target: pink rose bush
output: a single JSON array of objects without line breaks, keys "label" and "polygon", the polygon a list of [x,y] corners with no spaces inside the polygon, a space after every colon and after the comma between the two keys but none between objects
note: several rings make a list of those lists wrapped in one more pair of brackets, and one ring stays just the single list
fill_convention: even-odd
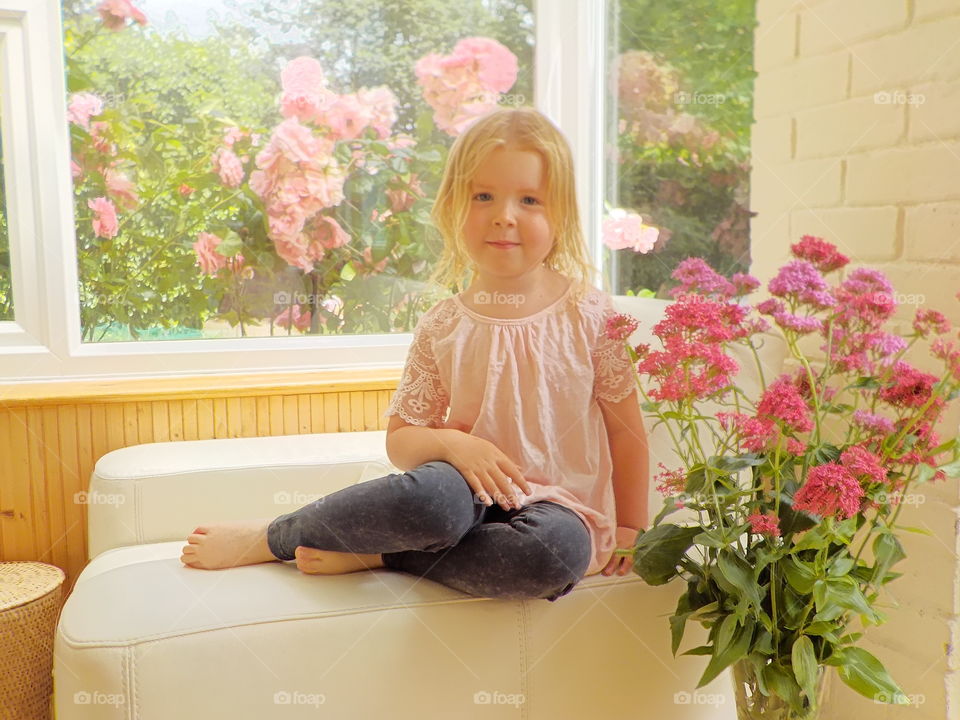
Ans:
[{"label": "pink rose bush", "polygon": [[516,56],[502,44],[490,38],[476,37],[459,40],[450,55],[430,54],[416,62],[415,70],[425,101],[434,109],[434,120],[438,128],[453,136],[459,135],[473,120],[497,107],[500,94],[508,91],[516,82],[518,67]]},{"label": "pink rose bush", "polygon": [[[655,478],[665,506],[632,550],[635,571],[651,584],[662,584],[679,575],[688,585],[671,620],[674,654],[678,651],[686,621],[693,616],[711,630],[709,644],[699,649],[710,658],[698,688],[733,663],[756,682],[770,717],[805,719],[817,711],[817,679],[832,665],[847,684],[868,697],[906,704],[907,698],[875,657],[857,645],[850,624],[875,625],[886,619],[877,608],[882,587],[899,575],[889,568],[906,556],[896,533],[904,498],[925,483],[960,475],[957,438],[942,440],[934,428],[960,390],[960,336],[941,312],[924,308],[915,311],[911,332],[902,337],[885,327],[896,311],[896,297],[885,275],[869,268],[846,269],[843,280],[830,282],[828,276],[846,267],[850,260],[822,238],[805,236],[791,248],[794,257],[767,282],[768,298],[752,305],[744,299],[760,286],[756,279],[745,275],[723,278],[699,258],[683,261],[674,273],[674,299],[652,330],[662,348],[628,344],[637,320],[620,315],[607,322],[607,337],[622,341],[636,366],[645,412],[668,429],[683,466],[663,469]],[[728,350],[740,345],[750,357],[772,334],[782,337],[797,367],[771,379],[761,377],[761,391],[751,397],[737,385],[738,362]],[[923,340],[939,371],[925,371],[906,361],[907,351]],[[823,361],[814,364],[800,348],[817,338]],[[665,517],[682,509],[693,513],[689,524],[665,523]],[[721,405],[719,412],[702,408],[704,401]]]}]

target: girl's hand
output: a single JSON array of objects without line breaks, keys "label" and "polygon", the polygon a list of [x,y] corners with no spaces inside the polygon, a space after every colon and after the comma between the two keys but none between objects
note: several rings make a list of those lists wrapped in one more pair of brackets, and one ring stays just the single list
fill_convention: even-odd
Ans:
[{"label": "girl's hand", "polygon": [[489,506],[495,501],[505,510],[522,507],[517,489],[529,495],[532,491],[519,467],[492,443],[486,439],[464,433],[456,435],[446,459],[461,473],[479,500]]},{"label": "girl's hand", "polygon": [[[633,564],[633,559],[632,555],[621,555],[613,554],[608,563],[601,572],[604,576],[609,576],[614,574],[625,575],[632,570]],[[637,535],[639,531],[636,529],[623,526],[617,526],[616,535],[617,549],[632,550],[635,544]]]}]

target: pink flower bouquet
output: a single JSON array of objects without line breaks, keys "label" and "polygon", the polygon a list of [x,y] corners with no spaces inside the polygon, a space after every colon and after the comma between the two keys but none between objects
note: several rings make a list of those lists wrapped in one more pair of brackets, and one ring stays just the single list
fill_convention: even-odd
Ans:
[{"label": "pink flower bouquet", "polygon": [[[673,653],[678,651],[688,619],[709,627],[709,643],[685,652],[710,657],[698,688],[732,665],[741,717],[809,718],[817,715],[823,676],[831,665],[852,689],[875,701],[902,704],[908,699],[874,656],[856,644],[863,633],[850,627],[857,620],[862,628],[886,621],[876,605],[883,586],[900,575],[890,568],[906,556],[898,537],[900,512],[918,485],[960,474],[956,439],[941,443],[934,428],[948,403],[960,393],[960,348],[948,321],[937,310],[917,309],[910,335],[903,337],[883,329],[896,310],[893,289],[881,272],[861,268],[848,271],[838,284],[829,284],[823,275],[842,269],[849,260],[823,239],[807,236],[791,247],[794,257],[767,285],[771,297],[752,307],[742,299],[760,285],[751,276],[722,277],[697,258],[684,261],[673,274],[679,284],[661,322],[652,329],[663,348],[626,345],[636,365],[647,418],[667,426],[683,465],[663,470],[656,478],[665,506],[632,550],[635,572],[655,586],[680,576],[687,586],[670,621]],[[740,343],[754,356],[767,331],[782,335],[797,369],[772,379],[762,378],[760,397],[750,397],[733,381],[739,366],[727,350]],[[924,338],[943,369],[937,376],[917,369],[902,359],[913,344]],[[623,314],[608,323],[608,336],[626,340],[638,323]],[[683,507],[694,519],[688,524],[665,523],[665,518]],[[820,356],[812,361],[800,349],[819,338]],[[707,400],[725,408],[716,414],[701,409]]]}]

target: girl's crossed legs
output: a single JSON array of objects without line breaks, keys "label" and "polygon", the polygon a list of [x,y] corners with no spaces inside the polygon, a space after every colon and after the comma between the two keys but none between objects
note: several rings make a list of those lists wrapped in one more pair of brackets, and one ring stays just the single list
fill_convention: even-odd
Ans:
[{"label": "girl's crossed legs", "polygon": [[[297,552],[298,546],[332,553],[317,553],[317,572],[342,572],[384,566],[424,577],[475,596],[505,598],[540,597],[554,600],[566,594],[581,580],[589,564],[591,547],[588,531],[576,513],[556,503],[544,500],[510,511],[480,503],[460,473],[448,462],[429,462],[407,472],[390,475],[341,489],[289,514],[248,526],[212,526],[207,532],[191,535],[181,560],[195,567],[220,567],[279,559],[297,561],[302,570],[310,564],[308,551]],[[244,544],[250,549],[240,554],[233,550],[224,555],[218,545],[225,541]],[[235,527],[233,539],[222,529]]]}]

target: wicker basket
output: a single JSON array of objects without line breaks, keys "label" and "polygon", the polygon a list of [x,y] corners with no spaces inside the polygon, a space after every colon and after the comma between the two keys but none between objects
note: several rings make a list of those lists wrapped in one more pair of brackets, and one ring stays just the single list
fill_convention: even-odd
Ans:
[{"label": "wicker basket", "polygon": [[61,590],[65,575],[61,568],[38,562],[0,562],[0,684],[0,720],[49,720],[51,700],[53,690],[52,665],[54,632],[60,607]]}]

